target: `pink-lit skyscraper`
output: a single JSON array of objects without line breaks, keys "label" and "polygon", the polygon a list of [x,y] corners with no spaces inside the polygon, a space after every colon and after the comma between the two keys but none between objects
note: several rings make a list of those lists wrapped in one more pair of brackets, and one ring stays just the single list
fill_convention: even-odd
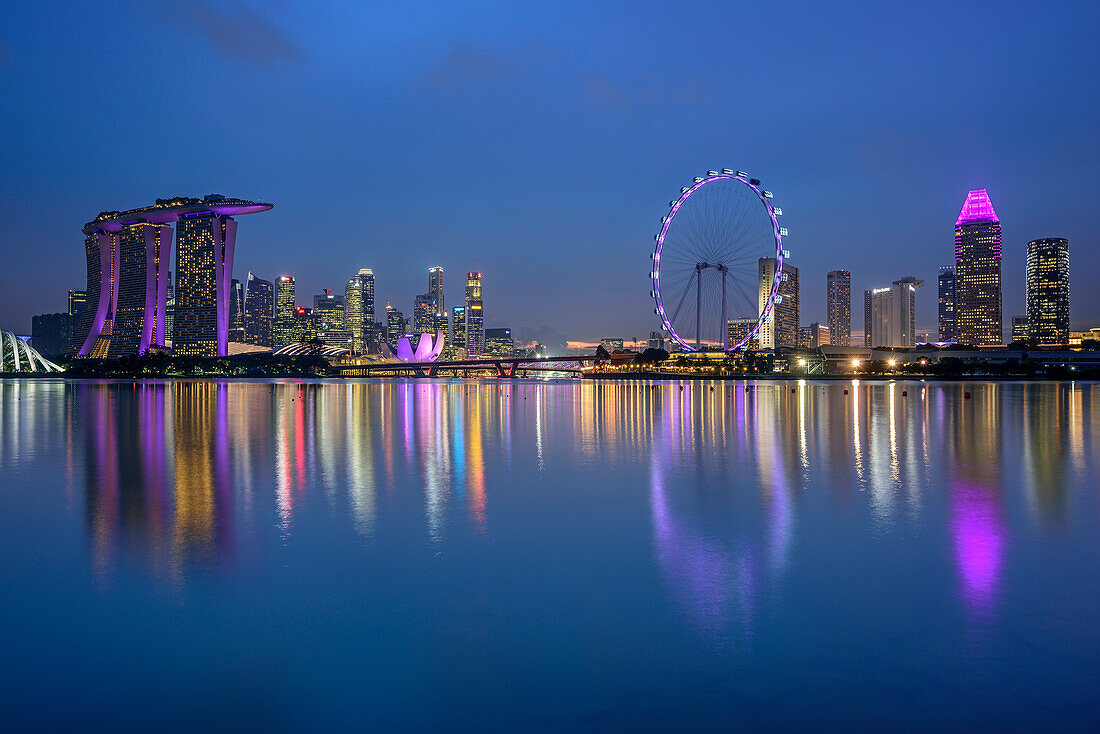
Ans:
[{"label": "pink-lit skyscraper", "polygon": [[969,191],[957,220],[955,229],[956,283],[956,326],[958,343],[978,346],[1002,344],[1001,226],[986,189]]}]

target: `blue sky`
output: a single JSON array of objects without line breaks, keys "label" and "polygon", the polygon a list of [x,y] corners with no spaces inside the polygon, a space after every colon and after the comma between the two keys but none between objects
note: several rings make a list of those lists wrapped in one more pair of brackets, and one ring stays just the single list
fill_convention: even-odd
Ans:
[{"label": "blue sky", "polygon": [[450,304],[459,301],[465,270],[483,271],[487,326],[550,327],[577,341],[609,336],[642,337],[656,326],[647,277],[653,233],[670,200],[694,176],[720,166],[743,169],[763,180],[783,209],[792,261],[802,269],[802,321],[823,320],[825,271],[841,267],[853,271],[854,330],[862,329],[858,294],[911,273],[929,282],[919,298],[918,322],[933,327],[936,267],[953,262],[953,221],[969,188],[988,188],[1003,223],[1005,316],[1023,312],[1025,242],[1043,236],[1069,236],[1073,276],[1072,317],[1075,327],[1100,325],[1100,294],[1087,285],[1100,271],[1097,210],[1100,114],[1100,11],[1088,3],[784,3],[212,2],[127,2],[10,7],[0,33],[0,326],[27,332],[31,314],[65,309],[65,292],[86,282],[80,226],[101,210],[137,207],[163,196],[219,193],[272,201],[272,212],[241,218],[235,274],[296,275],[301,304],[325,286],[339,289],[360,266],[374,269],[380,306],[390,301],[408,313],[431,265],[444,265]]}]

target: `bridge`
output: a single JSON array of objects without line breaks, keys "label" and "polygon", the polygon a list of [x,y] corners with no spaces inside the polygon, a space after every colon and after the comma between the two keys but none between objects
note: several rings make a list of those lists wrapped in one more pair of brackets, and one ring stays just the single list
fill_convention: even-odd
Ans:
[{"label": "bridge", "polygon": [[334,365],[330,369],[343,376],[396,375],[408,375],[422,377],[435,377],[441,372],[459,373],[464,372],[494,370],[498,377],[515,378],[521,373],[546,372],[580,374],[585,364],[593,364],[597,358],[593,355],[580,356],[552,357],[490,357],[460,360],[440,360],[432,362],[402,362],[398,361],[370,362],[364,364]]}]

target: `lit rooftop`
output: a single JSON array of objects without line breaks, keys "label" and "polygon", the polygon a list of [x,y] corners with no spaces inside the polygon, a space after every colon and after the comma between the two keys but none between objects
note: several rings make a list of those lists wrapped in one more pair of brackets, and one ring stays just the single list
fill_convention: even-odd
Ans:
[{"label": "lit rooftop", "polygon": [[1000,223],[986,189],[970,191],[967,196],[956,222],[956,226],[976,222],[987,222]]}]

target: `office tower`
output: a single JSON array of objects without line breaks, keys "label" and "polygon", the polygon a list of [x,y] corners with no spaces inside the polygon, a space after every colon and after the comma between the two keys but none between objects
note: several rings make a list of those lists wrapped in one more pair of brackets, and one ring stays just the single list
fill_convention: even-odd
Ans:
[{"label": "office tower", "polygon": [[322,294],[314,295],[314,313],[318,320],[318,328],[322,331],[343,330],[345,326],[345,303],[344,296],[340,294],[335,294],[331,288],[324,288]]},{"label": "office tower", "polygon": [[1029,338],[1038,344],[1065,345],[1069,341],[1070,282],[1069,241],[1063,238],[1046,238],[1028,242],[1026,266],[1026,294],[1027,328]]},{"label": "office tower", "polygon": [[[63,355],[70,351],[73,338],[73,331],[74,319],[67,311],[57,313],[37,315],[32,317],[32,332],[31,345],[42,355],[48,357],[55,357]],[[0,344],[0,350],[5,345]]]},{"label": "office tower", "polygon": [[[664,349],[664,338],[662,333],[658,331],[650,331],[647,347],[651,349]],[[731,347],[738,343],[733,341],[729,342]],[[732,324],[733,320],[729,323]]]},{"label": "office tower", "polygon": [[304,343],[312,341],[319,337],[319,321],[315,309],[303,307],[295,307],[293,313],[289,331],[290,343]]},{"label": "office tower", "polygon": [[444,342],[444,344],[449,344],[450,331],[448,315],[445,311],[441,313],[436,313],[433,317],[433,333],[442,333]]},{"label": "office tower", "polygon": [[66,349],[66,353],[76,353],[82,345],[83,341],[79,335],[79,329],[83,319],[87,303],[87,291],[70,289],[68,295],[68,313],[70,317],[70,343]]},{"label": "office tower", "polygon": [[370,354],[379,354],[381,351],[382,344],[386,336],[386,324],[382,322],[371,322],[368,327],[365,338],[366,340],[366,352]]},{"label": "office tower", "polygon": [[413,333],[430,333],[434,331],[434,321],[435,311],[431,294],[422,294],[415,297],[413,313]]},{"label": "office tower", "polygon": [[[352,353],[361,354],[365,351],[368,340],[367,330],[373,327],[373,274],[369,269],[363,268],[347,282],[345,289],[345,326],[352,336]],[[366,310],[366,296],[369,288],[370,314]]]},{"label": "office tower", "polygon": [[944,342],[957,339],[956,316],[956,275],[954,266],[944,266],[939,269],[938,284],[938,291],[939,341]]},{"label": "office tower", "polygon": [[815,349],[825,345],[831,345],[831,329],[816,322],[812,322],[809,327],[809,338],[807,346]]},{"label": "office tower", "polygon": [[[1029,339],[1029,328],[1028,317],[1025,315],[1018,315],[1011,318],[1011,342],[1027,342]],[[1067,334],[1067,342],[1068,340],[1068,332]]]},{"label": "office tower", "polygon": [[273,344],[275,348],[281,348],[295,342],[295,310],[296,306],[295,281],[293,277],[284,275],[277,278],[274,287]]},{"label": "office tower", "polygon": [[476,357],[482,354],[484,347],[483,306],[482,295],[481,272],[468,272],[465,291],[466,349],[468,357]]},{"label": "office tower", "polygon": [[492,357],[507,358],[514,356],[514,344],[510,328],[493,328],[485,330],[485,354]]},{"label": "office tower", "polygon": [[466,306],[454,306],[452,310],[451,329],[450,354],[456,357],[462,357],[466,356],[466,338],[467,334],[466,321]]},{"label": "office tower", "polygon": [[230,321],[229,342],[245,343],[244,308],[244,290],[241,282],[237,279],[233,279],[231,283],[230,296]]},{"label": "office tower", "polygon": [[171,229],[169,225],[144,222],[122,224],[117,237],[118,268],[116,280],[113,325],[106,356],[112,358],[145,353],[151,344],[162,344],[164,339],[165,302],[168,264],[171,250]]},{"label": "office tower", "polygon": [[978,346],[1002,344],[1001,230],[1001,225],[986,190],[969,191],[956,222],[955,233],[956,279],[956,321],[957,339],[958,343]]},{"label": "office tower", "polygon": [[250,270],[246,280],[244,292],[244,322],[245,342],[253,345],[269,347],[274,346],[273,316],[274,312],[274,285],[270,282],[256,277]]},{"label": "office tower", "polygon": [[[729,348],[733,349],[741,345],[740,349],[755,349],[759,339],[753,339],[743,345],[740,344],[748,338],[753,328],[756,326],[758,319],[750,317],[748,318],[742,318],[728,319],[727,324],[727,341]],[[659,332],[651,332],[650,339],[652,343],[654,333],[659,335]]]},{"label": "office tower", "polygon": [[851,293],[850,284],[851,280],[850,271],[844,270],[835,270],[827,273],[827,310],[828,330],[832,345],[850,346],[851,326]]},{"label": "office tower", "polygon": [[405,319],[403,313],[387,304],[386,309],[386,340],[392,347],[396,347],[397,343],[401,337],[405,335],[406,327]]},{"label": "office tower", "polygon": [[[756,336],[761,349],[774,349],[778,347],[796,347],[799,341],[799,270],[784,260],[779,277],[779,288],[771,314],[761,326]],[[767,306],[777,274],[777,258],[760,258],[758,262],[759,270],[759,287],[758,302],[761,314]]]},{"label": "office tower", "polygon": [[442,267],[438,266],[429,268],[428,277],[428,295],[431,300],[434,314],[445,313],[445,308],[443,286],[443,278],[444,272]]},{"label": "office tower", "polygon": [[909,276],[893,282],[892,286],[873,289],[865,292],[865,298],[869,305],[869,315],[865,327],[867,346],[876,347],[914,347],[916,342],[916,291],[924,282]]}]

